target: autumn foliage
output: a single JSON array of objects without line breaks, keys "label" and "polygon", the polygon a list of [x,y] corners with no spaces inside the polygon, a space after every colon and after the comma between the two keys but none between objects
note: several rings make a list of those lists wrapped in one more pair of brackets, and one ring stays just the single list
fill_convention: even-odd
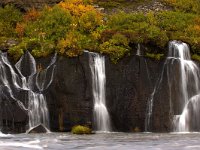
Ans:
[{"label": "autumn foliage", "polygon": [[[195,0],[163,0],[175,10],[145,13],[139,13],[135,12],[131,13],[127,13],[120,11],[113,14],[107,15],[101,12],[93,6],[93,2],[90,0],[65,0],[52,7],[45,7],[39,11],[34,8],[23,14],[12,6],[7,6],[4,8],[0,8],[0,43],[11,37],[17,39],[19,44],[11,47],[7,52],[17,60],[26,50],[30,50],[35,57],[44,57],[54,52],[64,56],[73,57],[81,55],[84,50],[99,52],[108,55],[111,59],[115,63],[123,57],[128,56],[138,43],[152,45],[158,48],[150,51],[146,51],[146,56],[158,58],[160,59],[166,48],[169,40],[181,40],[190,44],[195,60],[200,53],[200,15],[199,11],[200,5],[199,1]],[[157,53],[155,55],[151,53]]]}]

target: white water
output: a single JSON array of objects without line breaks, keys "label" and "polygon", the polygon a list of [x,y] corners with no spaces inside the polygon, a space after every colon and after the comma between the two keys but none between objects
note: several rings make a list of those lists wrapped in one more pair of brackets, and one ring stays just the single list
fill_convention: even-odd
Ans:
[{"label": "white water", "polygon": [[199,144],[200,134],[198,133],[189,133],[185,134],[181,133],[177,134],[178,133],[169,134],[171,133],[126,133],[120,132],[122,133],[112,133],[108,134],[100,133],[102,134],[80,135],[75,135],[68,133],[60,133],[38,134],[17,134],[13,136],[3,137],[2,138],[0,134],[0,149],[3,150],[199,150],[200,148],[200,142]]},{"label": "white water", "polygon": [[[47,68],[40,70],[37,71],[37,65],[33,56],[28,52],[23,56],[21,58],[15,66],[22,77],[22,79],[24,78],[27,80],[21,80],[25,82],[25,89],[28,89],[28,106],[29,114],[28,112],[29,118],[29,129],[26,131],[28,131],[37,126],[41,124],[43,124],[48,130],[49,128],[49,113],[46,101],[45,95],[42,93],[44,89],[48,88],[48,87],[51,83],[53,79],[53,75],[55,66],[54,64],[56,60],[56,55],[53,57],[50,63]],[[29,76],[25,77],[24,77],[22,73],[23,65],[23,59],[29,60],[28,61],[29,66],[30,64],[30,71]],[[46,78],[48,69],[52,66],[53,66],[53,70],[52,71],[49,75],[51,78],[47,82]],[[36,92],[31,89],[35,89],[34,88],[35,83],[38,89]],[[47,87],[45,87],[45,83],[48,82],[47,85]],[[33,77],[36,76],[35,78]],[[38,78],[41,77],[43,78]]]},{"label": "white water", "polygon": [[138,42],[136,55],[141,56],[141,51],[140,44]]},{"label": "white water", "polygon": [[[28,131],[36,126],[40,125],[38,124],[42,124],[47,128],[49,128],[49,114],[45,96],[43,93],[44,90],[48,88],[51,83],[53,79],[54,68],[55,68],[56,55],[53,57],[50,63],[47,68],[41,71],[37,71],[36,66],[37,65],[34,58],[33,57],[29,52],[26,52],[15,65],[15,66],[11,65],[11,64],[8,59],[6,53],[1,53],[0,62],[0,79],[1,85],[7,87],[6,89],[9,97],[10,97],[17,102],[17,103],[23,110],[27,111],[29,118],[29,126],[27,131]],[[26,95],[28,96],[24,95],[26,97],[28,104],[24,103],[22,103],[20,99],[15,98],[15,95],[12,90],[23,91],[28,94]],[[29,73],[24,75],[23,72],[25,70],[29,70]],[[47,72],[49,77],[48,79],[46,78],[47,74]],[[43,78],[39,78],[39,76],[43,76]],[[39,89],[35,89],[36,86]],[[41,73],[42,71],[42,75],[40,75]],[[1,92],[4,93],[4,91]]]},{"label": "white water", "polygon": [[[169,49],[168,56],[164,64],[163,70],[160,76],[156,85],[149,101],[148,104],[146,119],[146,124],[145,128],[148,129],[145,131],[148,131],[151,121],[152,112],[153,106],[154,101],[153,100],[156,92],[163,80],[163,76],[165,68],[167,69],[167,81],[169,89],[169,102],[170,106],[169,115],[173,115],[172,94],[173,92],[177,92],[172,85],[173,84],[175,83],[177,88],[179,89],[177,94],[178,96],[179,108],[175,108],[181,110],[181,114],[176,114],[173,119],[174,129],[175,132],[183,132],[196,131],[200,131],[200,116],[199,118],[200,112],[200,74],[198,66],[191,60],[189,46],[185,43],[178,41],[171,41],[169,44]],[[178,78],[175,76],[179,75],[179,77]],[[178,66],[178,68],[174,68]]]},{"label": "white water", "polygon": [[28,131],[33,128],[41,124],[43,124],[48,130],[49,128],[49,113],[47,105],[45,96],[43,94],[35,93],[31,91],[29,91],[28,95],[29,103],[28,107],[29,113],[29,127]]},{"label": "white water", "polygon": [[[174,119],[175,131],[182,132],[196,131],[200,131],[200,116],[199,118],[200,112],[200,104],[199,102],[200,98],[198,94],[200,93],[200,74],[198,66],[192,61],[190,57],[190,53],[188,45],[184,43],[178,44],[180,43],[171,43],[174,45],[171,45],[171,50],[175,49],[173,50],[178,54],[173,54],[175,55],[179,55],[177,56],[180,60],[181,76],[181,81],[180,86],[182,89],[182,97],[182,106],[184,106],[182,109],[182,114],[175,116]],[[192,92],[191,90],[192,87]]]},{"label": "white water", "polygon": [[105,84],[106,84],[105,67],[105,60],[104,56],[101,55],[96,53],[88,53],[89,55],[89,62],[92,75],[92,86],[93,90],[94,108],[94,121],[96,126],[96,130],[106,132],[111,131],[110,119],[108,111],[106,105],[106,100],[105,93],[106,89]]}]

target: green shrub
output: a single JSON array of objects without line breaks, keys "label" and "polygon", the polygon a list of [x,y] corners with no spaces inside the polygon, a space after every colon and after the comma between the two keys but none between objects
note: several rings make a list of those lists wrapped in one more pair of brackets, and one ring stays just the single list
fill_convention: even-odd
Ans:
[{"label": "green shrub", "polygon": [[200,55],[194,54],[193,56],[192,54],[192,59],[198,61],[200,61]]},{"label": "green shrub", "polygon": [[19,45],[12,47],[8,50],[9,55],[11,55],[16,62],[24,53],[25,48],[26,50],[26,44],[24,43],[20,43]]},{"label": "green shrub", "polygon": [[157,60],[161,60],[163,58],[164,54],[156,54],[150,53],[146,53],[146,55],[144,55],[148,58],[151,58]]},{"label": "green shrub", "polygon": [[78,125],[73,127],[72,126],[72,131],[70,131],[74,134],[92,134],[92,130],[89,128],[85,126]]},{"label": "green shrub", "polygon": [[189,12],[196,13],[200,13],[200,1],[198,0],[164,0],[164,2],[165,2],[169,5],[175,8],[175,10],[183,12]]},{"label": "green shrub", "polygon": [[69,30],[70,26],[72,22],[72,17],[69,12],[57,6],[52,7],[54,8],[47,8],[43,9],[40,13],[40,15],[37,20],[28,22],[26,22],[25,31],[25,36],[31,38],[38,38],[38,35],[43,37],[44,38],[51,41],[56,42],[65,37],[66,34]]},{"label": "green shrub", "polygon": [[[197,0],[190,0],[186,2],[186,0],[165,0],[177,10],[175,11],[166,11],[143,13],[126,13],[121,11],[106,16],[95,9],[91,4],[91,0],[66,0],[53,7],[45,7],[42,11],[31,10],[22,16],[22,14],[12,6],[7,6],[4,8],[0,8],[0,47],[5,46],[5,39],[12,37],[16,38],[16,32],[18,36],[19,45],[15,45],[7,52],[17,60],[22,55],[25,50],[30,50],[35,57],[44,57],[55,51],[62,55],[73,57],[81,55],[84,49],[91,51],[99,52],[108,55],[113,62],[115,63],[123,57],[129,54],[134,45],[139,43],[156,47],[158,48],[149,52],[145,56],[159,60],[162,58],[162,54],[169,40],[181,40],[187,43],[191,46],[192,52],[194,54],[200,55],[200,15],[198,11],[199,4]],[[117,3],[123,2],[125,0],[118,0]],[[191,10],[189,12],[188,6]],[[191,2],[194,2],[194,6]]]},{"label": "green shrub", "polygon": [[101,26],[103,22],[102,21],[102,15],[98,13],[95,11],[89,11],[91,12],[87,12],[82,15],[78,20],[78,23],[79,27],[78,25],[79,30],[87,34],[88,33],[90,33],[94,31],[94,29],[95,31],[97,27]]},{"label": "green shrub", "polygon": [[[108,28],[115,30],[126,30],[130,29],[139,30],[140,26],[141,26],[141,28],[147,25],[148,24],[145,24],[147,20],[147,18],[144,14],[140,13],[126,13],[122,11],[119,12],[109,16],[108,18],[108,22],[107,24]],[[139,27],[139,28],[135,28],[138,27]]]},{"label": "green shrub", "polygon": [[100,45],[100,52],[106,54],[108,54],[113,62],[116,63],[117,63],[117,61],[128,53],[130,49],[129,45],[129,41],[128,38],[121,34],[117,33],[112,36],[112,38],[105,42],[101,44]]},{"label": "green shrub", "polygon": [[5,8],[0,7],[0,37],[16,37],[15,26],[16,28],[17,22],[18,22],[22,20],[22,13],[17,9],[13,6],[8,6],[8,5],[4,7]]},{"label": "green shrub", "polygon": [[43,40],[35,38],[24,38],[18,45],[11,47],[8,51],[9,55],[13,57],[15,59],[13,60],[18,60],[21,56],[22,55],[23,55],[26,50],[31,51],[31,54],[32,52],[33,56],[38,57],[45,57],[50,54],[54,51],[54,45],[51,41]]}]

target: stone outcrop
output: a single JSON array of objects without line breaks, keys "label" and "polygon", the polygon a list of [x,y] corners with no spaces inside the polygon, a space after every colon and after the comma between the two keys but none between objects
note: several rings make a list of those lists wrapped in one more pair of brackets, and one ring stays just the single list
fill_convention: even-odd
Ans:
[{"label": "stone outcrop", "polygon": [[49,6],[55,5],[55,4],[60,2],[62,0],[1,0],[0,2],[0,6],[4,6],[9,4],[13,4],[14,5],[18,8],[22,10],[27,11],[28,9],[33,8],[40,9],[46,5],[51,5]]},{"label": "stone outcrop", "polygon": [[41,124],[35,127],[29,131],[28,132],[29,134],[36,133],[46,133],[49,131],[44,127],[45,126]]},{"label": "stone outcrop", "polygon": [[[106,8],[106,12],[109,13],[109,11],[114,12],[118,10],[119,9],[121,9],[126,12],[142,12],[146,13],[150,11],[154,11],[156,12],[164,10],[169,10],[173,9],[162,2],[164,1],[160,0],[145,1],[138,3],[138,1],[136,0],[125,0],[127,1],[123,2],[118,6],[112,8],[112,10],[107,10]],[[15,5],[15,6],[23,11],[26,11],[31,8],[41,9],[42,8],[46,5],[52,6],[62,1],[63,0],[1,0],[0,2],[0,6],[4,6],[8,4],[10,4]],[[94,5],[94,7],[95,7],[101,11],[104,11],[104,8],[99,8],[98,5]],[[101,1],[101,0],[97,0],[97,4],[102,2]],[[123,3],[125,3],[125,7],[124,8]],[[109,2],[107,2],[108,4],[109,6]],[[127,4],[128,2],[128,6]]]}]

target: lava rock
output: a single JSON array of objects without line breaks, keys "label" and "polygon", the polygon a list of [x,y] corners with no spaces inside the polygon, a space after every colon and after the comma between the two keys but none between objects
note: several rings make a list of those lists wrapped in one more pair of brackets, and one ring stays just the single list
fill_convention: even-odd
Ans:
[{"label": "lava rock", "polygon": [[31,133],[47,133],[48,131],[46,127],[43,127],[45,126],[41,124],[37,126],[28,131],[29,135]]}]

